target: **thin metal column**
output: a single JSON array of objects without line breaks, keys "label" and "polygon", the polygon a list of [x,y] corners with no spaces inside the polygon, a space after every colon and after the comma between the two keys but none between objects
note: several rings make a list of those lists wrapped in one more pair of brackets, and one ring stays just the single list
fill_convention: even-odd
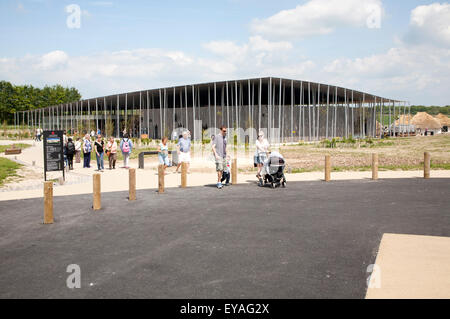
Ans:
[{"label": "thin metal column", "polygon": [[[147,133],[149,139],[150,137],[150,113],[149,109],[150,103],[149,96],[149,92],[147,89],[146,94],[146,104],[147,122]],[[180,103],[181,105],[181,101],[180,99]]]},{"label": "thin metal column", "polygon": [[351,96],[352,100],[351,107],[352,121],[351,119],[352,125],[352,137],[353,139],[355,135],[355,131],[354,129],[355,125],[354,118],[354,108],[355,104],[354,103],[354,91],[352,90]]},{"label": "thin metal column", "polygon": [[229,103],[228,86],[228,80],[226,83],[226,98],[227,114],[227,127],[230,128],[229,110]]},{"label": "thin metal column", "polygon": [[99,133],[98,132],[99,127],[98,110],[98,99],[95,100],[96,104],[95,102],[96,106],[96,127],[95,134]]},{"label": "thin metal column", "polygon": [[128,123],[128,96],[129,95],[125,94],[125,110],[124,115],[125,123],[124,127],[125,126],[124,130],[127,134],[129,132]]},{"label": "thin metal column", "polygon": [[327,101],[326,118],[326,139],[330,138],[329,137],[329,105],[330,91],[330,87],[328,84],[327,93]]},{"label": "thin metal column", "polygon": [[311,141],[312,134],[311,125],[311,101],[310,86],[310,82],[308,82],[308,114],[309,124],[308,122],[309,130],[309,141]]},{"label": "thin metal column", "polygon": [[320,82],[318,85],[317,108],[317,128],[316,139],[319,140],[320,140],[320,114],[321,96],[321,91]]},{"label": "thin metal column", "polygon": [[217,129],[217,86],[215,81],[214,84],[214,128]]},{"label": "thin metal column", "polygon": [[262,78],[260,78],[259,93],[258,91],[259,99],[259,105],[258,122],[258,135],[261,128],[261,123],[262,119],[261,115],[262,107]]},{"label": "thin metal column", "polygon": [[160,137],[162,140],[163,136],[163,115],[162,104],[163,106],[162,100],[162,96],[161,89],[159,89],[159,100],[160,118]]},{"label": "thin metal column", "polygon": [[140,93],[139,110],[139,138],[141,138],[142,134],[142,127],[141,123],[142,115],[142,90]]},{"label": "thin metal column", "polygon": [[196,117],[196,103],[195,98],[196,96],[195,91],[195,87],[193,84],[192,89],[192,96],[193,114],[193,128],[194,132],[193,133],[194,141],[196,141],[198,137],[196,135],[196,121],[195,123]]},{"label": "thin metal column", "polygon": [[120,138],[120,114],[119,109],[120,99],[119,95],[117,95],[116,100],[116,138]]},{"label": "thin metal column", "polygon": [[291,142],[295,141],[294,140],[294,82],[292,79],[291,84],[291,117],[290,115],[291,121],[291,129],[290,127],[291,135]]}]

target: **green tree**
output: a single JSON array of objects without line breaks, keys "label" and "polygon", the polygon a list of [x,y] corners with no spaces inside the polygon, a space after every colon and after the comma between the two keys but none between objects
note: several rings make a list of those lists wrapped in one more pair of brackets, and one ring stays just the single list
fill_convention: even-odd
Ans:
[{"label": "green tree", "polygon": [[20,111],[25,111],[48,107],[66,103],[78,101],[81,99],[81,95],[76,88],[66,88],[60,85],[46,86],[42,89],[36,88],[31,85],[16,86],[6,81],[0,81],[0,122],[6,121],[10,123],[14,123],[14,113]]}]

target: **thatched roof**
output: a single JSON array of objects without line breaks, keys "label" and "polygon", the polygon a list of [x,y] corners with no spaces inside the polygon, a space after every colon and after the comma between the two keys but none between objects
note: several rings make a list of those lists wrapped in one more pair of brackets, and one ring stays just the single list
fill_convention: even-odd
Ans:
[{"label": "thatched roof", "polygon": [[427,113],[425,112],[418,112],[413,118],[411,122],[414,126],[415,124],[416,128],[423,129],[432,129],[430,130],[436,129],[440,129],[441,125],[439,121]]},{"label": "thatched roof", "polygon": [[404,125],[414,124],[411,122],[413,118],[411,115],[407,114],[405,115],[400,115],[399,120],[396,120],[395,122],[395,126]]},{"label": "thatched roof", "polygon": [[440,113],[441,114],[439,114],[435,117],[440,123],[442,127],[446,126],[450,126],[450,119],[449,117],[445,115]]}]

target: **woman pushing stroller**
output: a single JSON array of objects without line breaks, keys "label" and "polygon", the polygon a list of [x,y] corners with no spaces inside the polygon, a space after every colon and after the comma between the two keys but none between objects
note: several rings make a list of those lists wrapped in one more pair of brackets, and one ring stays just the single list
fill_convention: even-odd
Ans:
[{"label": "woman pushing stroller", "polygon": [[260,174],[261,178],[259,178],[259,186],[261,187],[268,184],[273,188],[280,187],[280,186],[285,187],[287,183],[284,173],[285,161],[283,157],[279,152],[274,151],[269,153],[268,159],[265,162]]},{"label": "woman pushing stroller", "polygon": [[262,179],[261,172],[262,170],[264,165],[268,158],[268,154],[270,145],[268,141],[264,136],[264,132],[260,131],[256,142],[255,163],[255,164],[258,169],[257,176],[258,180]]}]

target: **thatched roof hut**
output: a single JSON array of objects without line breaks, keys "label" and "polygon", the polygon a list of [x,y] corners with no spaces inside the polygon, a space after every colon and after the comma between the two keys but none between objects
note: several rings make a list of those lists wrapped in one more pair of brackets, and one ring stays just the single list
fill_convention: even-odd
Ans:
[{"label": "thatched roof hut", "polygon": [[437,130],[441,128],[441,123],[436,119],[432,116],[425,112],[418,112],[412,119],[411,124],[415,125],[416,127],[417,128],[423,130],[427,129],[432,130]]},{"label": "thatched roof hut", "polygon": [[450,119],[449,117],[445,115],[440,113],[441,114],[438,114],[435,118],[440,122],[441,126],[442,127],[446,127],[444,126],[450,127]]},{"label": "thatched roof hut", "polygon": [[395,126],[404,125],[414,124],[411,122],[413,118],[411,115],[407,114],[405,115],[400,115],[399,120],[396,120],[395,122]]}]

